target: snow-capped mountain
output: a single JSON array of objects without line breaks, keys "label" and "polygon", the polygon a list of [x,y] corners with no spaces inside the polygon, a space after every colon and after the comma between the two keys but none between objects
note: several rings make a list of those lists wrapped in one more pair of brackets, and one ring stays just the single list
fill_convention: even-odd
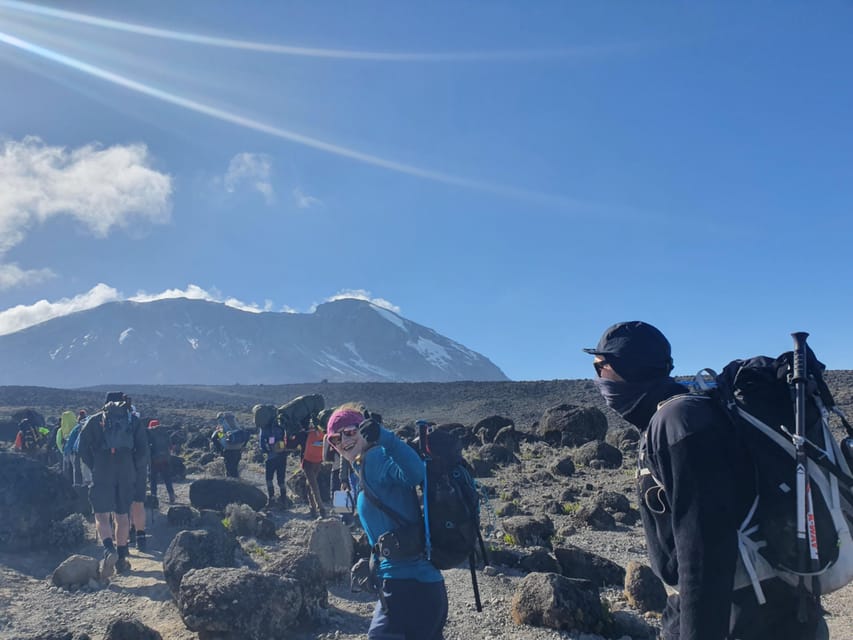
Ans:
[{"label": "snow-capped mountain", "polygon": [[425,327],[362,300],[348,299],[322,304],[311,314],[245,312],[219,303],[184,299],[172,299],[143,303],[123,301],[53,319],[0,338],[0,385],[34,385],[66,388],[107,384],[279,384],[321,381],[379,381],[402,382],[473,380],[508,380],[502,371],[485,357]]}]

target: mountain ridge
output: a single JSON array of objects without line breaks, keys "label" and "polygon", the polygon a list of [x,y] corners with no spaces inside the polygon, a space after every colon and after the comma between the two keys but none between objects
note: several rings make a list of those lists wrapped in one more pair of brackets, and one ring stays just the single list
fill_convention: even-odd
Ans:
[{"label": "mountain ridge", "polygon": [[362,300],[346,299],[320,304],[313,313],[251,312],[208,301],[179,298],[147,302],[119,301],[56,318],[0,337],[0,358],[7,366],[0,370],[0,385],[29,385],[75,388],[105,384],[290,384],[329,381],[443,382],[466,380],[509,380],[488,358],[432,330],[395,313]]}]

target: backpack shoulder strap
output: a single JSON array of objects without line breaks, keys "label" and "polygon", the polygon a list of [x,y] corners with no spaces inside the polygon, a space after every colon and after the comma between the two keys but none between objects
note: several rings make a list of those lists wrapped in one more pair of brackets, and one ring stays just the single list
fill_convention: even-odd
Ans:
[{"label": "backpack shoulder strap", "polygon": [[388,516],[399,526],[405,526],[411,524],[399,513],[387,505],[381,502],[369,486],[366,480],[364,472],[364,466],[360,465],[356,471],[359,479],[359,484],[362,491],[364,491],[365,497],[375,506]]}]

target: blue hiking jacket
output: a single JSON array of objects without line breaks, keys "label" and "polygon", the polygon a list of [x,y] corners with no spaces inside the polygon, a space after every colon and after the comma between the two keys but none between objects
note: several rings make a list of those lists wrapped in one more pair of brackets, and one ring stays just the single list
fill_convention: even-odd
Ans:
[{"label": "blue hiking jacket", "polygon": [[[377,445],[367,450],[356,464],[361,479],[380,502],[412,523],[422,521],[417,497],[413,489],[425,479],[424,463],[411,447],[387,429],[382,427]],[[438,582],[443,580],[441,573],[424,557],[394,562],[387,559],[381,559],[378,570],[379,577],[385,579],[407,579],[422,582]],[[364,491],[359,491],[357,499],[357,510],[363,527],[372,547],[382,534],[398,528],[399,524],[367,498]]]}]

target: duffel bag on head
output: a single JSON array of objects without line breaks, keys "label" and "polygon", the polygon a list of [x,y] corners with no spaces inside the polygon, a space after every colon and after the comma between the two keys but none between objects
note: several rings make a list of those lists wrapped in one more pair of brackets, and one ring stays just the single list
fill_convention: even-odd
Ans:
[{"label": "duffel bag on head", "polygon": [[254,426],[259,430],[268,428],[276,421],[276,406],[269,404],[255,404],[252,410]]},{"label": "duffel bag on head", "polygon": [[224,442],[226,449],[239,449],[243,448],[252,435],[246,429],[237,428],[238,429],[227,430],[225,431]]},{"label": "duffel bag on head", "polygon": [[308,428],[311,418],[318,415],[324,408],[324,399],[322,395],[316,394],[312,394],[298,397],[277,408],[277,419],[278,423],[285,431],[289,435],[293,435]]}]

